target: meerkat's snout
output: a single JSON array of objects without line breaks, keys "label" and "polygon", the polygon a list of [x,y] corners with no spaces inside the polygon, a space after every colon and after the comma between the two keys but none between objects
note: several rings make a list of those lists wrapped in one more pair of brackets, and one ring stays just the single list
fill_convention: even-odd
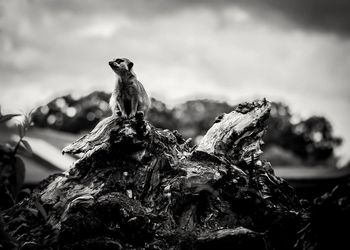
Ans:
[{"label": "meerkat's snout", "polygon": [[117,59],[115,60],[109,61],[109,66],[113,69],[121,68],[120,65],[121,67],[121,62],[116,61],[119,59]]},{"label": "meerkat's snout", "polygon": [[111,68],[115,71],[126,70],[131,71],[131,68],[132,70],[134,63],[129,60],[125,58],[123,59],[114,59],[111,61],[109,61],[109,64]]}]

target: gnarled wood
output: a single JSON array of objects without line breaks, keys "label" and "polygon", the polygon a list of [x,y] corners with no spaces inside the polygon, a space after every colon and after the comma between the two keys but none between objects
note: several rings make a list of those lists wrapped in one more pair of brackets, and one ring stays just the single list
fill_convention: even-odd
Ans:
[{"label": "gnarled wood", "polygon": [[231,113],[222,115],[208,131],[201,141],[197,149],[197,150],[223,157],[231,159],[235,162],[239,162],[243,160],[247,163],[251,163],[252,155],[255,159],[262,154],[260,147],[262,143],[261,139],[265,128],[263,124],[269,116],[271,105],[265,100],[256,101],[251,103],[244,103],[237,106],[235,108]]},{"label": "gnarled wood", "polygon": [[71,169],[63,174],[52,176],[43,182],[37,190],[29,197],[2,214],[7,225],[5,229],[20,245],[38,249],[206,249],[206,245],[218,249],[226,242],[230,242],[238,249],[246,249],[253,245],[258,249],[292,249],[300,219],[300,205],[292,189],[281,179],[275,176],[268,162],[257,159],[264,127],[263,121],[268,117],[269,104],[265,101],[241,104],[211,128],[197,149],[193,151],[178,132],[157,129],[141,118],[121,119],[112,116],[103,121],[89,134],[83,137],[63,151],[71,153],[84,153],[83,157],[74,164]]},{"label": "gnarled wood", "polygon": [[106,118],[99,122],[93,130],[89,133],[83,136],[73,143],[69,145],[62,150],[62,153],[67,153],[74,154],[85,153],[103,144],[108,142],[110,134],[112,130],[112,129],[116,129],[117,124],[116,120],[119,119],[115,116],[111,116]]}]

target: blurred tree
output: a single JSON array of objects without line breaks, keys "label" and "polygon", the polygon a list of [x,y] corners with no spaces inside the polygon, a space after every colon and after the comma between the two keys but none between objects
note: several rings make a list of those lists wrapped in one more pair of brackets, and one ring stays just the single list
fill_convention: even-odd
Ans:
[{"label": "blurred tree", "polygon": [[[335,166],[337,160],[334,154],[334,149],[340,145],[341,145],[341,139],[333,135],[333,129],[330,123],[325,117],[313,116],[307,119],[296,122],[292,122],[293,118],[289,109],[289,107],[282,103],[272,103],[271,115],[268,124],[268,129],[264,139],[266,145],[265,147],[267,151],[274,146],[278,146],[295,154],[295,162],[300,162],[300,160],[309,165],[315,165],[319,164],[326,165],[331,165]],[[282,159],[284,156],[283,150],[281,155]]]},{"label": "blurred tree", "polygon": [[175,117],[174,112],[174,110],[167,108],[167,106],[162,102],[153,98],[151,98],[151,107],[148,113],[147,118],[154,126],[159,128],[173,130],[177,129],[179,126],[178,121]]},{"label": "blurred tree", "polygon": [[294,136],[290,142],[290,146],[293,151],[309,162],[314,163],[322,162],[331,159],[334,155],[334,150],[337,146],[341,145],[342,140],[340,138],[333,135],[333,129],[330,123],[326,118],[317,116],[313,116],[293,126],[293,134]]},{"label": "blurred tree", "polygon": [[[332,126],[326,118],[322,117],[311,117],[305,120],[295,120],[296,116],[292,115],[288,106],[280,102],[273,102],[272,106],[270,118],[268,122],[268,129],[264,138],[265,144],[264,150],[266,158],[276,165],[298,165],[303,164],[314,165],[320,164],[334,166],[337,160],[334,154],[334,149],[341,144],[341,139],[333,135]],[[38,108],[33,115],[33,119],[36,125],[40,127],[47,127],[68,132],[79,133],[85,130],[90,130],[104,117],[111,115],[108,105],[110,94],[96,91],[86,96],[79,98],[74,98],[70,95],[59,97],[55,99],[46,105]],[[152,106],[146,118],[157,127],[172,130],[177,130],[186,138],[193,138],[198,143],[201,138],[211,126],[217,116],[231,111],[233,107],[226,103],[206,99],[200,100],[192,100],[176,106],[170,110],[163,102],[152,98]]]},{"label": "blurred tree", "polygon": [[207,131],[212,125],[215,120],[215,118],[223,113],[227,113],[231,111],[233,107],[224,102],[220,102],[211,100],[203,99],[205,100],[191,100],[179,105],[174,108],[174,115],[178,122],[178,126],[177,128],[181,134],[188,138],[193,138],[196,142],[196,137],[204,136]]},{"label": "blurred tree", "polygon": [[108,105],[110,95],[104,92],[96,91],[88,95],[80,98],[74,98],[71,94],[56,98],[47,104],[36,109],[33,114],[33,120],[36,126],[41,127],[47,127],[62,131],[74,133],[79,133],[85,130],[90,130],[104,117],[109,116],[111,112]]},{"label": "blurred tree", "polygon": [[272,145],[274,144],[283,147],[288,147],[290,141],[285,138],[293,135],[293,126],[291,121],[292,117],[290,110],[288,106],[280,102],[273,102],[271,106],[270,117],[268,121],[268,128],[264,138],[264,142],[268,145]]}]

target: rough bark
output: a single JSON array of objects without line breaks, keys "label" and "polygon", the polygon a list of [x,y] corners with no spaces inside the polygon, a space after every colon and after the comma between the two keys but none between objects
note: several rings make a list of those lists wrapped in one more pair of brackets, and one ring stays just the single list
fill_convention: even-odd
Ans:
[{"label": "rough bark", "polygon": [[261,138],[265,131],[265,127],[261,124],[269,117],[270,107],[270,103],[269,105],[265,99],[264,100],[251,103],[244,103],[237,106],[235,108],[231,113],[223,115],[217,118],[216,122],[208,131],[199,145],[197,150],[203,151],[209,154],[213,154],[219,156],[232,160],[236,164],[243,161],[249,164],[251,160],[256,158],[262,154],[260,147],[263,142]]},{"label": "rough bark", "polygon": [[227,247],[237,249],[292,249],[297,231],[301,223],[300,204],[291,187],[283,180],[275,176],[269,163],[259,159],[261,139],[265,128],[264,122],[268,117],[270,104],[264,100],[238,105],[232,112],[221,117],[208,132],[198,148],[191,148],[178,132],[155,128],[140,116],[133,119],[110,117],[104,120],[90,133],[63,150],[67,153],[83,153],[82,157],[67,172],[49,177],[28,197],[2,213],[6,224],[5,231],[11,235],[22,249],[210,249]]}]

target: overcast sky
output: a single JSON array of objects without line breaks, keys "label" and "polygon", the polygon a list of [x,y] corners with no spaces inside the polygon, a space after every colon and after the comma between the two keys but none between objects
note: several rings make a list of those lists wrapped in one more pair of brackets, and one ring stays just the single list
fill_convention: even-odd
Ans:
[{"label": "overcast sky", "polygon": [[350,131],[349,127],[350,93],[350,2],[339,0],[251,0],[229,1],[141,0],[134,1],[52,0],[0,0],[0,103],[5,111],[27,111],[59,94],[71,92],[85,94],[92,90],[102,90],[109,91],[113,88],[114,76],[107,63],[112,57],[129,57],[135,64],[135,72],[150,94],[168,104],[174,104],[192,98],[213,98],[233,103],[258,97],[266,97],[271,100],[283,101],[290,105],[291,109],[305,117],[311,115],[324,115],[331,121],[337,134],[346,140],[339,154],[350,156]]}]

